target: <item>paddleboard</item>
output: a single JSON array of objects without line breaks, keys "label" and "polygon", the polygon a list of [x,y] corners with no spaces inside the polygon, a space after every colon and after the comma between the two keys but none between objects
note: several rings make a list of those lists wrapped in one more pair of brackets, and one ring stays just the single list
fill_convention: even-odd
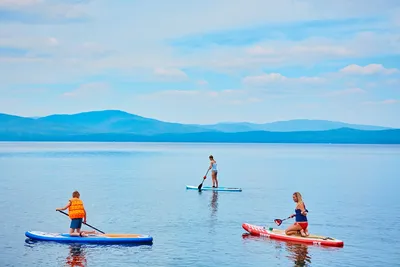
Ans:
[{"label": "paddleboard", "polygon": [[325,246],[340,247],[344,247],[344,241],[329,237],[310,234],[308,237],[302,237],[300,234],[296,235],[286,235],[284,230],[277,229],[271,228],[273,227],[267,228],[263,227],[246,223],[243,223],[242,226],[244,229],[252,235],[264,236],[273,239],[288,241],[298,242],[307,244]]},{"label": "paddleboard", "polygon": [[[203,191],[228,191],[237,192],[241,192],[242,190],[241,188],[225,187],[221,187],[215,188],[208,186],[204,186],[200,189]],[[198,190],[198,186],[194,186],[186,185],[186,189],[193,190]]]},{"label": "paddleboard", "polygon": [[25,236],[33,240],[44,241],[50,241],[70,243],[78,243],[113,244],[121,244],[144,243],[152,243],[153,238],[149,235],[133,234],[92,234],[87,237],[83,237],[71,236],[67,233],[53,233],[38,231],[26,231]]}]

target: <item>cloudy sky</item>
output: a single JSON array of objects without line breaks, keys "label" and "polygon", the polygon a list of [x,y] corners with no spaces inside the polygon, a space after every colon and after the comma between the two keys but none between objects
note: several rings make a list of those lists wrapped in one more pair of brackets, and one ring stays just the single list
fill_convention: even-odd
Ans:
[{"label": "cloudy sky", "polygon": [[0,0],[0,112],[24,116],[40,116],[57,113],[75,113],[93,110],[118,109],[143,116],[174,122],[193,123],[210,123],[232,121],[267,122],[300,118],[336,120],[345,122],[400,127],[400,0],[203,0],[199,1],[175,0],[117,0]]}]

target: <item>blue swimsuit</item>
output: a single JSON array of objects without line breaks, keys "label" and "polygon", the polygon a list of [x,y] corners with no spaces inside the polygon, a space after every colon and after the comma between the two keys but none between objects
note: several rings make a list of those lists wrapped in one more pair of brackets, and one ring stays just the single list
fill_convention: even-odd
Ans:
[{"label": "blue swimsuit", "polygon": [[[307,222],[307,217],[302,214],[301,215],[301,210],[299,209],[295,209],[296,222]],[[307,212],[309,211],[305,208],[305,211]],[[305,205],[303,206],[305,207]]]},{"label": "blue swimsuit", "polygon": [[218,173],[216,172],[218,172],[217,167],[217,163],[212,163],[212,172]]}]

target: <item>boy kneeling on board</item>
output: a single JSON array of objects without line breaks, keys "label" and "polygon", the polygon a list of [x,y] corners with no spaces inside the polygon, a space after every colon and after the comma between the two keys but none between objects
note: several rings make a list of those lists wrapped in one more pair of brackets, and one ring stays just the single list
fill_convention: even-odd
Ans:
[{"label": "boy kneeling on board", "polygon": [[86,224],[86,212],[84,208],[83,202],[80,198],[79,199],[80,195],[78,191],[74,191],[72,194],[72,198],[70,199],[68,204],[64,207],[62,208],[57,208],[56,211],[66,210],[68,208],[69,210],[68,214],[71,220],[70,228],[69,232],[70,236],[78,236],[85,237],[89,235],[87,234],[96,234],[96,231],[81,231],[80,229],[82,225],[82,219],[84,224],[85,222]]}]

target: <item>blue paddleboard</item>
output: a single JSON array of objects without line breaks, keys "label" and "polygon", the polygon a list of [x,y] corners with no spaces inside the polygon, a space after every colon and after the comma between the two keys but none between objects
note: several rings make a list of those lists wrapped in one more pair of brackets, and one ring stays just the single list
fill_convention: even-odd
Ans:
[{"label": "blue paddleboard", "polygon": [[71,236],[69,234],[61,233],[53,233],[38,231],[25,231],[25,236],[33,240],[44,241],[51,241],[67,243],[81,243],[104,244],[123,244],[146,243],[152,243],[153,239],[150,235],[134,234],[92,234],[87,237]]},{"label": "blue paddleboard", "polygon": [[[241,188],[225,187],[221,187],[215,188],[208,186],[204,186],[200,189],[203,191],[226,191],[237,192],[241,192],[242,190]],[[186,189],[193,190],[198,190],[198,186],[194,186],[186,185]]]}]

